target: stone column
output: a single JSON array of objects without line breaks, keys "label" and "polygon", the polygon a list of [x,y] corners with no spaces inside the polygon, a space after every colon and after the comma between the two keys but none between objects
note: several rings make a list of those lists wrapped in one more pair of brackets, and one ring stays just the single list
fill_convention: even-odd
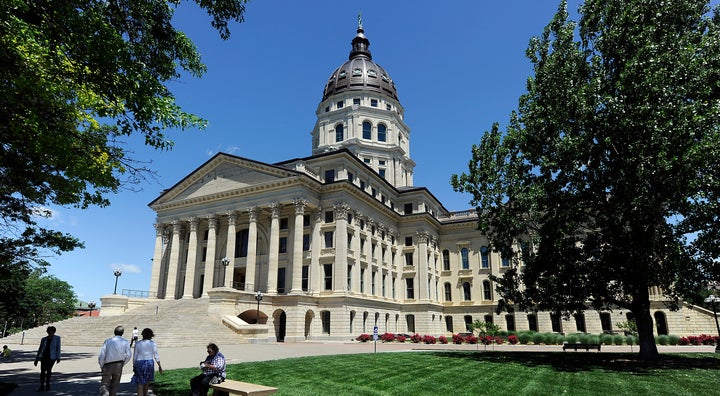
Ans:
[{"label": "stone column", "polygon": [[294,234],[293,243],[293,254],[291,274],[292,278],[290,294],[298,294],[302,293],[302,279],[303,257],[303,226],[304,210],[307,202],[302,198],[294,199],[295,213],[295,217],[293,229]]},{"label": "stone column", "polygon": [[427,231],[418,231],[416,235],[418,242],[418,263],[416,283],[416,288],[418,289],[417,300],[429,300],[429,275],[427,257],[427,245],[429,237]]},{"label": "stone column", "polygon": [[322,219],[322,211],[319,207],[312,215],[311,254],[311,261],[309,271],[309,288],[316,292],[322,290],[322,270],[320,267],[319,260],[322,243],[321,229]]},{"label": "stone column", "polygon": [[349,207],[344,203],[334,204],[334,217],[336,225],[335,232],[335,239],[336,243],[335,250],[335,260],[333,272],[333,291],[347,291],[347,256],[348,252],[347,237],[347,215]]},{"label": "stone column", "polygon": [[279,217],[281,208],[278,202],[273,202],[270,204],[271,212],[271,225],[269,249],[269,261],[267,279],[267,294],[277,294],[277,277],[279,253]]},{"label": "stone column", "polygon": [[227,213],[228,221],[226,253],[226,257],[230,260],[230,264],[225,267],[224,282],[221,286],[233,288],[233,284],[235,261],[236,233],[236,215],[234,211],[228,211]]},{"label": "stone column", "polygon": [[197,246],[198,240],[197,233],[198,219],[194,217],[189,220],[189,239],[188,252],[186,262],[186,272],[184,292],[182,298],[193,298],[194,296],[195,273],[197,269]]},{"label": "stone column", "polygon": [[215,264],[216,234],[217,218],[213,215],[208,216],[208,236],[205,261],[205,268],[203,292],[203,297],[209,297],[208,291],[214,287],[214,274]]},{"label": "stone column", "polygon": [[[246,275],[245,280],[246,284],[245,291],[255,291],[259,290],[258,280],[256,280],[257,240],[257,207],[252,207],[247,210],[249,217],[248,242],[246,264]],[[246,286],[250,283],[251,287]]]},{"label": "stone column", "polygon": [[364,220],[364,216],[361,214],[356,212],[355,217],[356,218],[355,223],[356,224],[352,242],[352,248],[354,252],[355,256],[355,260],[352,267],[352,271],[351,282],[352,280],[351,291],[356,293],[360,293],[361,273],[361,257],[362,253],[361,251],[360,244],[362,232],[358,226],[361,220]]},{"label": "stone column", "polygon": [[163,260],[163,246],[164,248],[163,237],[165,226],[162,224],[158,224],[154,224],[156,232],[156,238],[154,251],[150,284],[149,297],[154,298],[158,296],[158,291],[161,289],[160,284],[160,276]]},{"label": "stone column", "polygon": [[181,249],[180,240],[180,235],[182,227],[180,222],[176,220],[172,222],[173,230],[170,248],[171,248],[169,265],[168,269],[167,286],[164,298],[176,299],[177,291],[176,289],[177,285],[178,272]]}]

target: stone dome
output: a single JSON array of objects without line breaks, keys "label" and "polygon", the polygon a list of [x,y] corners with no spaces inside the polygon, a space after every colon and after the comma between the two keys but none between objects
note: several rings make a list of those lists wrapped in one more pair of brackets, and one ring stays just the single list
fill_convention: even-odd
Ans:
[{"label": "stone dome", "polygon": [[323,101],[333,95],[350,91],[365,91],[376,92],[390,97],[395,100],[398,100],[397,90],[393,81],[385,70],[379,65],[372,61],[372,56],[369,50],[370,43],[366,37],[361,23],[359,23],[356,36],[352,41],[352,49],[349,56],[349,60],[335,70],[329,78],[324,90],[323,97]]}]

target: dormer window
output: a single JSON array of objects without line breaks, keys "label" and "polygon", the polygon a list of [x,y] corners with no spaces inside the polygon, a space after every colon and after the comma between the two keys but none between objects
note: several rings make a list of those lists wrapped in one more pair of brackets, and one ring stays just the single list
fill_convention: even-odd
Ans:
[{"label": "dormer window", "polygon": [[353,68],[352,75],[353,77],[357,76],[361,76],[362,74],[362,70],[359,68],[355,68],[354,70]]},{"label": "dormer window", "polygon": [[377,72],[375,70],[371,69],[369,70],[368,71],[368,76],[373,78],[377,78]]},{"label": "dormer window", "polygon": [[339,79],[342,79],[346,77],[346,70],[345,72],[344,70],[340,72],[338,76]]},{"label": "dormer window", "polygon": [[387,75],[383,74],[381,77],[383,81],[388,82],[389,82],[389,77],[388,79]]}]

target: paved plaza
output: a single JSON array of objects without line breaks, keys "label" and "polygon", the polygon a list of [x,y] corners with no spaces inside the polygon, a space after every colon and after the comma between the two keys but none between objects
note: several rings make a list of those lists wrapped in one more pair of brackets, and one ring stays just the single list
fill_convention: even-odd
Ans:
[{"label": "paved plaza", "polygon": [[[40,393],[36,391],[39,385],[39,367],[33,366],[37,345],[8,345],[13,351],[13,357],[8,361],[3,360],[0,367],[0,382],[13,382],[19,385],[10,395],[14,396],[31,395],[63,395],[82,396],[98,394],[100,375],[97,356],[100,346],[94,347],[66,346],[62,347],[62,361],[54,367],[50,392]],[[391,352],[441,350],[484,350],[483,345],[431,345],[407,343],[376,344],[370,343],[282,343],[219,345],[221,351],[226,356],[228,364],[309,356],[366,353],[373,353],[376,347],[378,353]],[[165,348],[158,350],[164,370],[194,367],[207,356],[204,343],[193,346]],[[542,346],[500,345],[493,348],[498,351],[561,351],[562,347],[558,345]],[[714,346],[658,346],[661,353],[678,352],[714,352]],[[130,362],[125,368],[118,395],[125,396],[135,395],[135,387],[129,382],[132,375],[132,365]],[[630,346],[603,346],[603,352],[630,352]],[[565,353],[595,353],[597,352],[567,352]]]}]

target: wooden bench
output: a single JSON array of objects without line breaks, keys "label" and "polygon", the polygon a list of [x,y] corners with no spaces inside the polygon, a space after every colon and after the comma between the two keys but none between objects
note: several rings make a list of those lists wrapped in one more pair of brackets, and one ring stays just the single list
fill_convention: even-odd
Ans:
[{"label": "wooden bench", "polygon": [[230,394],[231,395],[254,396],[262,396],[271,395],[277,392],[277,388],[256,384],[226,379],[224,382],[217,384],[211,384],[210,387],[213,391],[213,395],[217,396]]},{"label": "wooden bench", "polygon": [[584,349],[584,350],[588,351],[591,349],[595,349],[599,352],[601,348],[601,344],[595,344],[575,343],[564,343],[563,346],[563,351],[566,351],[568,349],[572,349],[575,351]]}]

